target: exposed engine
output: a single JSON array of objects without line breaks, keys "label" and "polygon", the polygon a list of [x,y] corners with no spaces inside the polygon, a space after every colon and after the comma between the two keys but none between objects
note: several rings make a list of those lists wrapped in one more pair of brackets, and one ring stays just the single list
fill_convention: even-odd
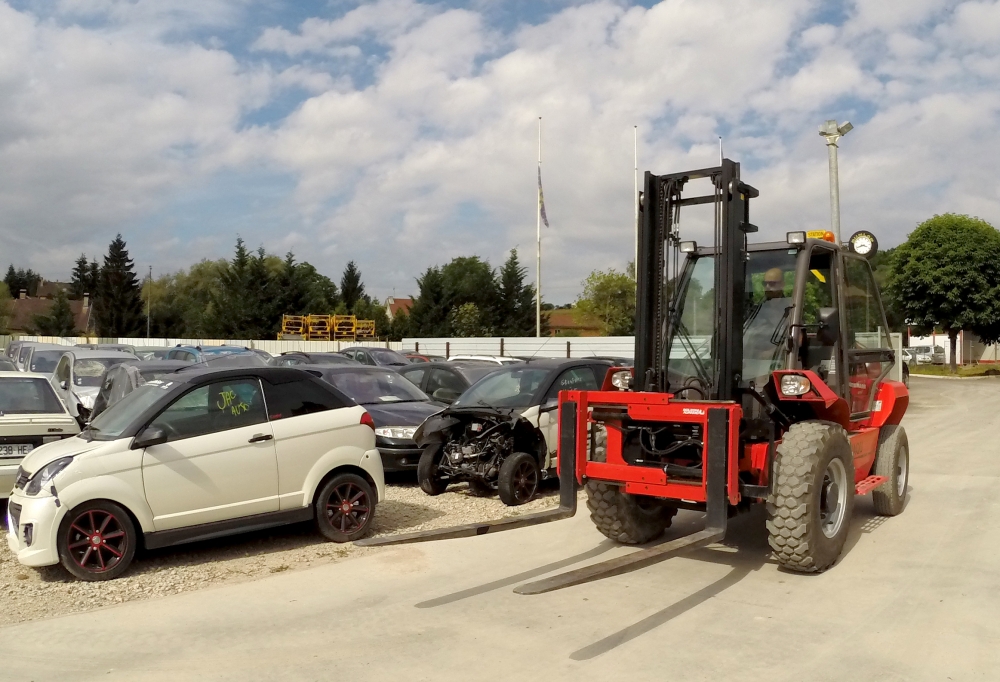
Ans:
[{"label": "exposed engine", "polygon": [[513,452],[514,442],[511,422],[486,419],[472,421],[466,424],[460,436],[446,443],[443,449],[444,457],[440,460],[439,468],[441,472],[457,480],[466,479],[479,479],[491,484],[495,482],[504,459]]}]

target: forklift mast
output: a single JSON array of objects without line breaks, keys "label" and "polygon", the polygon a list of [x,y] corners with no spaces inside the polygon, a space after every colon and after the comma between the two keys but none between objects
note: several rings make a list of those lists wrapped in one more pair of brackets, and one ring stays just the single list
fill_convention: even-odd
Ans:
[{"label": "forklift mast", "polygon": [[[724,158],[720,166],[664,175],[644,174],[644,190],[640,204],[635,351],[635,379],[641,391],[662,393],[671,391],[667,370],[671,345],[679,320],[679,306],[687,283],[681,280],[679,217],[682,206],[713,204],[714,251],[717,259],[714,278],[715,304],[712,349],[712,384],[708,400],[738,400],[743,358],[742,322],[747,254],[747,234],[758,229],[749,222],[749,199],[759,196],[757,190],[741,182],[739,164]],[[690,197],[682,196],[687,182],[707,178],[713,189],[712,194]]]}]

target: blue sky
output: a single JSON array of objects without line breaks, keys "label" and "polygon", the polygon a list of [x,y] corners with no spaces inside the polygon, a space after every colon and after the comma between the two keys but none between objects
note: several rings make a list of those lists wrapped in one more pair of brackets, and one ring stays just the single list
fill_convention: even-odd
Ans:
[{"label": "blue sky", "polygon": [[[751,211],[766,240],[794,229],[826,227],[829,215],[826,152],[816,128],[825,118],[850,119],[857,127],[840,145],[843,230],[872,229],[884,245],[898,244],[919,221],[945,210],[973,214],[1000,225],[995,136],[1000,108],[1000,5],[991,1],[922,0],[866,2],[683,0],[648,2],[529,0],[424,3],[413,0],[338,1],[208,0],[20,0],[0,4],[0,221],[4,260],[64,279],[78,254],[99,255],[118,231],[123,234],[140,269],[163,273],[229,254],[238,235],[279,255],[291,250],[335,279],[352,258],[361,267],[368,290],[380,297],[413,293],[418,274],[455,256],[477,254],[497,264],[515,247],[534,276],[536,120],[543,116],[543,174],[550,227],[543,236],[543,296],[554,303],[571,302],[591,269],[622,268],[632,255],[632,130],[639,126],[639,169],[668,172],[715,163],[718,137],[762,195]],[[704,235],[704,215],[681,217],[686,236]]]}]

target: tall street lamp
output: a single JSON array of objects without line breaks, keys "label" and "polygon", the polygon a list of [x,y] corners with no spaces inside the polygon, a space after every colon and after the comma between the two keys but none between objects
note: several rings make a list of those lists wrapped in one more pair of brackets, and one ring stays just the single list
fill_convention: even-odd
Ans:
[{"label": "tall street lamp", "polygon": [[837,120],[828,120],[819,127],[819,134],[825,138],[829,155],[829,170],[831,205],[831,229],[835,238],[835,243],[841,244],[840,222],[839,181],[837,149],[839,139],[853,129],[853,125],[848,121],[838,125]]}]

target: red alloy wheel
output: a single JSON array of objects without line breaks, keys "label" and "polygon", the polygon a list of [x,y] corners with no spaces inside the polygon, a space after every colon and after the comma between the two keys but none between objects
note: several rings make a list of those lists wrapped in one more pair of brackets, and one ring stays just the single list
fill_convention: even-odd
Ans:
[{"label": "red alloy wheel", "polygon": [[128,537],[121,522],[114,514],[102,509],[93,509],[82,512],[70,525],[68,529],[67,546],[70,556],[77,566],[90,573],[104,573],[116,567],[128,550]]},{"label": "red alloy wheel", "polygon": [[345,482],[334,489],[327,502],[326,509],[331,525],[342,533],[349,534],[361,529],[366,523],[371,511],[371,507],[367,492],[357,485],[351,482]]}]

